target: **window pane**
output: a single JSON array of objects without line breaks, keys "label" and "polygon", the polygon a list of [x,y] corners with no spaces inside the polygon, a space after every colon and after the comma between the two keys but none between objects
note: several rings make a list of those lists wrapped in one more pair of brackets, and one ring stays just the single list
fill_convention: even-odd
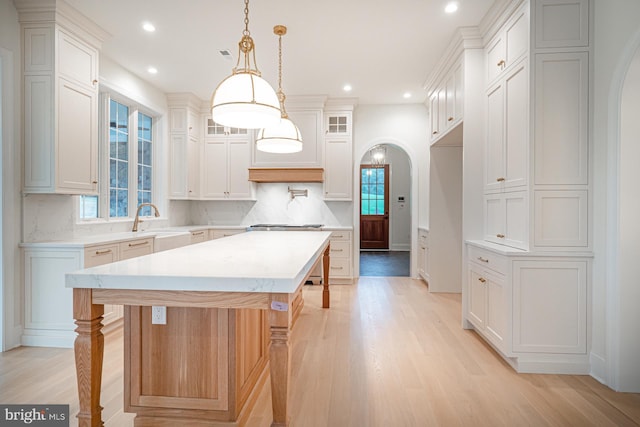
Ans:
[{"label": "window pane", "polygon": [[110,99],[110,130],[109,134],[110,140],[109,181],[109,213],[110,217],[124,217],[128,216],[128,202],[129,150],[129,141],[128,122],[129,108],[125,105],[119,103]]},{"label": "window pane", "polygon": [[384,200],[377,200],[376,203],[376,212],[375,214],[379,215],[383,215],[384,213]]},{"label": "window pane", "polygon": [[[138,145],[137,149],[138,153],[137,166],[137,190],[137,200],[138,204],[152,202],[152,156],[153,152],[152,133],[152,129],[153,121],[151,117],[143,114],[139,112],[138,117],[139,128],[138,129]],[[150,207],[144,207],[140,212],[140,216],[152,216],[152,211]]]},{"label": "window pane", "polygon": [[99,199],[98,196],[80,196],[80,219],[98,218],[98,203]]}]

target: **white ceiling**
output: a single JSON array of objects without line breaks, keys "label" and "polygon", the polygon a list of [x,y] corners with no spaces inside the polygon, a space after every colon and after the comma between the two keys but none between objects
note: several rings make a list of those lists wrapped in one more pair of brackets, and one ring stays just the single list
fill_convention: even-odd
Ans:
[{"label": "white ceiling", "polygon": [[[249,29],[256,45],[257,63],[264,78],[277,88],[277,36],[273,34],[273,25],[286,25],[289,31],[283,38],[283,89],[287,95],[326,95],[330,97],[356,97],[360,104],[388,104],[424,102],[426,94],[423,85],[445,51],[458,27],[478,25],[495,0],[459,0],[460,8],[454,15],[443,12],[448,0],[252,0],[249,5]],[[243,0],[66,0],[73,6],[113,36],[104,42],[101,53],[165,92],[190,92],[207,101],[218,83],[230,74],[238,55],[237,44],[244,28]],[[148,34],[140,28],[144,21],[152,22],[158,30]],[[218,52],[228,48],[233,54],[233,61],[225,60]],[[345,93],[342,88],[346,82],[353,86],[352,93]],[[146,70],[151,65],[159,70],[156,75],[150,75]],[[405,100],[402,94],[408,91],[414,96]]]}]

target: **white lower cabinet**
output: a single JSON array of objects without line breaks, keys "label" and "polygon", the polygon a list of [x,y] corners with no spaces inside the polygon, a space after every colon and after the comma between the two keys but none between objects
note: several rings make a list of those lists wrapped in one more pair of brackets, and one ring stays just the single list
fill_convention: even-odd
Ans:
[{"label": "white lower cabinet", "polygon": [[428,260],[429,254],[428,231],[425,229],[418,229],[418,273],[420,277],[427,282],[429,281],[429,273]]},{"label": "white lower cabinet", "polygon": [[[44,243],[24,244],[25,316],[24,328],[21,340],[22,345],[29,346],[60,347],[71,348],[76,336],[73,315],[73,290],[65,287],[65,274],[79,270],[152,253],[154,239],[151,237],[119,242],[89,245],[66,245],[62,243]],[[123,316],[122,305],[104,305],[103,332]]]},{"label": "white lower cabinet", "polygon": [[231,229],[209,229],[209,240],[232,236],[233,235],[246,232],[246,230],[244,229],[233,228]]},{"label": "white lower cabinet", "polygon": [[352,231],[333,230],[330,240],[330,267],[329,276],[331,284],[344,283],[351,283],[353,276],[353,259],[352,254],[353,250],[352,241]]},{"label": "white lower cabinet", "polygon": [[464,320],[498,351],[517,372],[546,373],[586,374],[590,371],[587,347],[588,326],[587,317],[590,257],[569,254],[563,257],[538,255],[523,251],[505,249],[495,245],[476,241],[467,243],[467,282],[463,292]]}]

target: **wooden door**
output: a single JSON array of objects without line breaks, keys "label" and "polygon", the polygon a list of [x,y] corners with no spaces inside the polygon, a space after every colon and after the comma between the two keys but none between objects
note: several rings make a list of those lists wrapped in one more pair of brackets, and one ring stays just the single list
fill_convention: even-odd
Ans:
[{"label": "wooden door", "polygon": [[361,178],[360,191],[361,195],[360,218],[360,249],[389,249],[389,165],[374,167],[367,165],[361,165]]}]

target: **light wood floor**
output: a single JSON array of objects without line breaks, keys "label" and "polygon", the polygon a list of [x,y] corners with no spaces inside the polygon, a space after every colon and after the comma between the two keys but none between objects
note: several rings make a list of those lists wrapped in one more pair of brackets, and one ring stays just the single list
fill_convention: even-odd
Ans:
[{"label": "light wood floor", "polygon": [[[573,376],[517,374],[473,332],[460,329],[460,294],[429,294],[423,282],[406,278],[385,278],[365,277],[355,286],[332,286],[332,309],[321,309],[321,290],[319,286],[305,286],[305,306],[293,332],[292,375],[290,404],[293,427],[317,427],[483,426],[640,426],[640,394],[615,393],[589,376]],[[72,414],[77,413],[77,404],[73,350],[23,347],[0,354],[0,403],[68,403]],[[102,403],[107,427],[133,426],[133,416],[122,412],[122,369],[123,351],[122,334],[116,333],[108,336],[106,342]],[[270,392],[267,382],[247,424],[252,427],[268,427],[271,421]]]}]

